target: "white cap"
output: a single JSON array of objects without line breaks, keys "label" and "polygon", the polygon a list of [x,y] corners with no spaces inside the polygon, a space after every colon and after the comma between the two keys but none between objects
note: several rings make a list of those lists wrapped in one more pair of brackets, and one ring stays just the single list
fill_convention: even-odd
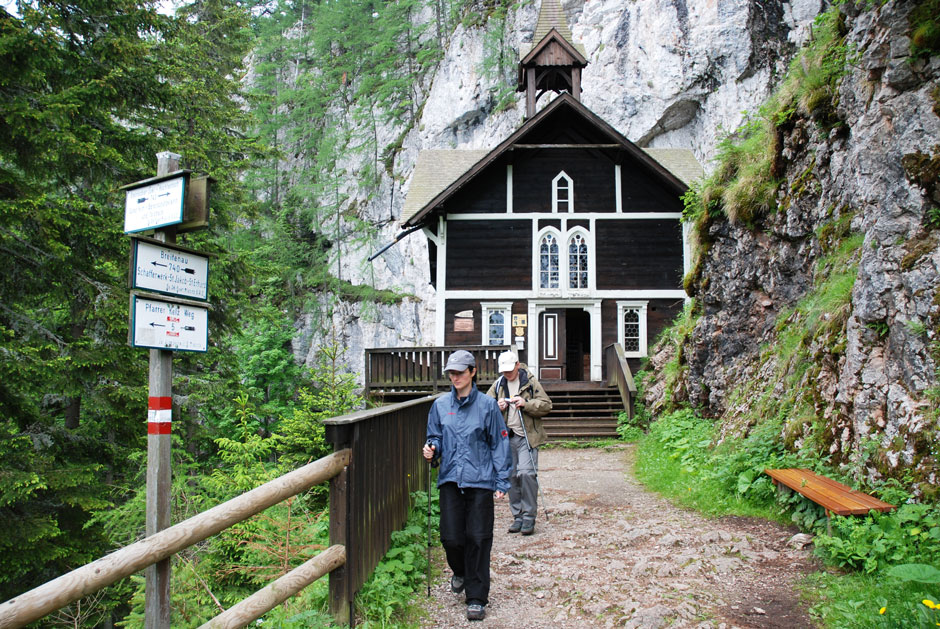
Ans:
[{"label": "white cap", "polygon": [[507,372],[513,370],[518,362],[518,357],[511,351],[505,351],[498,356],[498,370],[501,372]]}]

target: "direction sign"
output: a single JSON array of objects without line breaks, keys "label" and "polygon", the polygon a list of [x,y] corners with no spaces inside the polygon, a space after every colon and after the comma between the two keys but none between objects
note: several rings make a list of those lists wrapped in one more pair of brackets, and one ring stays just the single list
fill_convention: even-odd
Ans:
[{"label": "direction sign", "polygon": [[208,308],[181,303],[151,299],[132,294],[131,299],[131,318],[132,345],[136,347],[148,347],[157,349],[206,352],[208,347]]},{"label": "direction sign", "polygon": [[124,232],[131,233],[154,229],[182,222],[185,197],[185,190],[188,174],[184,173],[172,178],[159,180],[143,186],[126,189]]},{"label": "direction sign", "polygon": [[208,257],[202,256],[186,249],[168,246],[151,241],[145,241],[138,238],[132,238],[132,262],[131,287],[149,290],[201,300],[208,300]]}]

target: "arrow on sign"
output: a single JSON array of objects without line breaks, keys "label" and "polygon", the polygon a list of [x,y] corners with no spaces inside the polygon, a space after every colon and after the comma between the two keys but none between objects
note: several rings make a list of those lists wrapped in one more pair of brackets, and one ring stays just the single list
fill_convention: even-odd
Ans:
[{"label": "arrow on sign", "polygon": [[153,322],[152,321],[149,325],[152,327],[166,327],[164,324],[160,324]]}]

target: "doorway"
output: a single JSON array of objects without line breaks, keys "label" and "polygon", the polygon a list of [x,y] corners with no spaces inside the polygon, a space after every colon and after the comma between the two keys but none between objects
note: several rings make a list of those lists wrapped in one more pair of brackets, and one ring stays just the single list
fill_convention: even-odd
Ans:
[{"label": "doorway", "polygon": [[591,335],[590,314],[582,308],[556,308],[543,311],[540,315],[539,330],[539,380],[581,381],[590,379],[590,351]]}]

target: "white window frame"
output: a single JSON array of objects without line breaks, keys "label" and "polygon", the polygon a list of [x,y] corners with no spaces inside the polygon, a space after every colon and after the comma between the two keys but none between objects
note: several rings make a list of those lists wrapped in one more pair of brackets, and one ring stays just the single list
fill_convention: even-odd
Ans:
[{"label": "white window frame", "polygon": [[[647,338],[648,330],[647,319],[648,305],[649,301],[617,301],[618,342],[624,349],[624,355],[627,357],[646,357],[648,354],[648,342]],[[627,351],[625,342],[624,315],[627,310],[637,311],[638,316],[639,351]]]},{"label": "white window frame", "polygon": [[[593,243],[589,232],[579,226],[567,231],[564,248],[564,263],[561,265],[564,270],[564,287],[568,294],[577,295],[585,294],[588,290],[592,288],[593,268]],[[570,285],[570,277],[571,271],[570,264],[570,248],[572,241],[577,235],[582,238],[587,249],[587,285],[583,287],[573,288]]]},{"label": "white window frame", "polygon": [[[562,171],[552,179],[552,213],[559,213],[559,204],[567,204],[566,213],[574,213],[574,190],[572,178]],[[559,198],[559,190],[567,190],[567,198],[563,200]],[[564,185],[559,184],[564,181]]]},{"label": "white window frame", "polygon": [[[564,256],[566,255],[565,242],[559,230],[554,227],[545,227],[536,234],[535,245],[533,284],[534,289],[539,295],[560,296],[567,278],[564,274],[565,265]],[[558,248],[558,287],[541,287],[541,244],[543,239],[550,234],[554,237]]]},{"label": "white window frame", "polygon": [[502,312],[504,320],[503,323],[503,337],[504,341],[501,345],[512,345],[511,328],[511,314],[512,302],[481,302],[482,316],[482,345],[493,345],[490,336],[490,326],[489,317],[491,313],[498,312]]}]

